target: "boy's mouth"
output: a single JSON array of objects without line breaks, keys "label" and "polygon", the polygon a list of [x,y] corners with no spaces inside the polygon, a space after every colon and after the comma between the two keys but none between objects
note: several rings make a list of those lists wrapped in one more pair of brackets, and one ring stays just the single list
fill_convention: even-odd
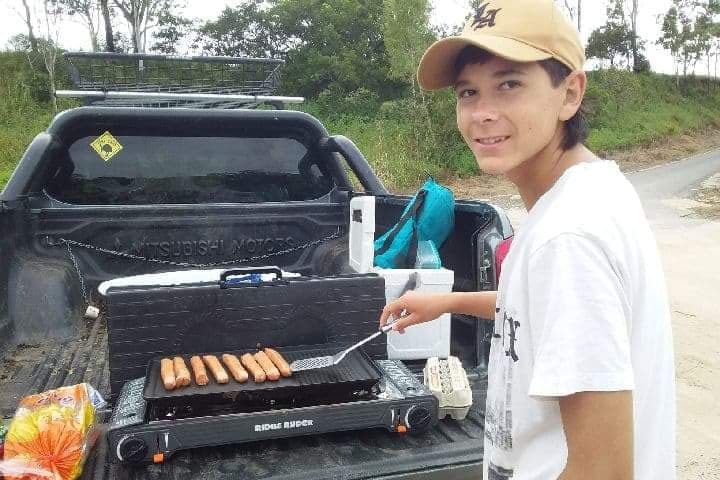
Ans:
[{"label": "boy's mouth", "polygon": [[495,146],[500,144],[504,142],[511,137],[508,136],[494,136],[496,137],[491,137],[475,138],[475,142],[483,146]]}]

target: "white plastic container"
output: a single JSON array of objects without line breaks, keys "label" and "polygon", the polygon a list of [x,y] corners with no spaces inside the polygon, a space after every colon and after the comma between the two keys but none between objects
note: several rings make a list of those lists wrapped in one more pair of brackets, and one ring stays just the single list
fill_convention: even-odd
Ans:
[{"label": "white plastic container", "polygon": [[[451,319],[449,314],[444,314],[436,320],[422,324],[409,327],[403,335],[393,331],[388,333],[387,346],[388,358],[393,359],[408,360],[427,359],[431,357],[447,358],[450,354]],[[399,297],[413,272],[419,273],[415,291],[427,293],[448,293],[452,291],[454,280],[454,271],[446,269],[386,269],[374,268],[372,271],[384,277],[386,297],[388,303]]]},{"label": "white plastic container", "polygon": [[456,420],[461,420],[465,418],[473,402],[472,393],[467,375],[458,357],[451,356],[446,359],[440,359],[436,357],[429,358],[423,371],[424,375],[424,383],[439,401],[439,418],[444,418],[449,415]]},{"label": "white plastic container", "polygon": [[351,199],[350,206],[349,247],[349,264],[357,273],[367,273],[372,270],[374,261],[375,212],[375,196],[364,196]]}]

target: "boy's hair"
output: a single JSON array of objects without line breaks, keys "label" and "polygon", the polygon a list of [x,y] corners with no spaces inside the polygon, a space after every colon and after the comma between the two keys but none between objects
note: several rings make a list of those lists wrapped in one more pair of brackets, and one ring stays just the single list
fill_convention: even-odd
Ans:
[{"label": "boy's hair", "polygon": [[[564,150],[568,150],[583,142],[587,139],[589,133],[586,117],[586,106],[584,98],[582,103],[576,114],[571,118],[565,122],[565,132],[561,147]],[[456,60],[454,66],[454,78],[456,79],[468,64],[482,64],[487,62],[493,58],[493,54],[483,49],[473,46],[467,46],[461,51]],[[538,61],[538,63],[547,72],[550,77],[552,86],[556,88],[571,72],[570,68],[554,58]]]}]

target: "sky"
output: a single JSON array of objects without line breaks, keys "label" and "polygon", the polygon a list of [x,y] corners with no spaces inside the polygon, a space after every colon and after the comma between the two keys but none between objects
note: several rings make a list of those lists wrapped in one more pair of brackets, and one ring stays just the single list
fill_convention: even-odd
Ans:
[{"label": "sky", "polygon": [[[646,53],[655,72],[675,73],[672,59],[667,52],[654,43],[659,36],[662,17],[669,7],[671,0],[640,0],[638,20],[638,33],[646,42]],[[25,33],[26,29],[20,13],[22,9],[22,0],[0,0],[0,49],[7,48],[8,39],[19,33]],[[469,11],[468,0],[432,0],[433,9],[432,20],[435,24],[457,25],[461,23]],[[86,29],[82,24],[66,20],[59,28],[59,43],[68,50],[90,50],[90,43]],[[185,16],[207,20],[215,19],[226,6],[235,6],[238,1],[216,0],[187,0]],[[582,35],[585,42],[591,31],[605,23],[606,17],[606,2],[602,0],[583,0],[583,15]],[[700,62],[697,73],[701,75],[707,73]],[[592,68],[594,64],[590,63],[587,67]]]}]

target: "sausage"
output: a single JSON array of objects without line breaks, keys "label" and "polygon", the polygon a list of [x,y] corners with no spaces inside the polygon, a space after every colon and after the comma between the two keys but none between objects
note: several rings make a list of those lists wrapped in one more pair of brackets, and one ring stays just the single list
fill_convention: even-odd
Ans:
[{"label": "sausage", "polygon": [[180,387],[190,385],[191,382],[190,373],[182,357],[177,356],[173,358],[174,370],[176,381],[176,386]]},{"label": "sausage", "polygon": [[191,365],[195,379],[196,385],[202,386],[207,385],[209,381],[206,370],[204,364],[202,360],[199,356],[193,356],[190,360]]},{"label": "sausage", "polygon": [[273,349],[269,348],[265,348],[264,353],[269,357],[272,362],[277,368],[283,377],[291,377],[292,373],[290,366],[286,360],[282,356],[279,352]]},{"label": "sausage", "polygon": [[253,378],[256,383],[263,383],[266,379],[266,375],[264,370],[258,363],[252,354],[246,352],[241,358],[242,365],[246,368]]},{"label": "sausage", "polygon": [[216,356],[212,355],[204,355],[203,359],[206,365],[211,372],[213,376],[218,384],[225,384],[229,382],[229,377],[227,373],[222,365]]},{"label": "sausage", "polygon": [[174,370],[173,360],[167,358],[163,358],[160,365],[161,371],[161,377],[165,390],[174,390],[176,386],[176,380]]},{"label": "sausage", "polygon": [[235,355],[229,354],[223,354],[222,357],[223,362],[227,367],[234,379],[239,383],[243,383],[247,381],[249,377],[248,373],[242,365],[239,359]]},{"label": "sausage", "polygon": [[280,373],[271,360],[263,351],[258,351],[254,356],[255,360],[258,362],[265,372],[267,379],[273,381],[277,381],[280,377]]}]

